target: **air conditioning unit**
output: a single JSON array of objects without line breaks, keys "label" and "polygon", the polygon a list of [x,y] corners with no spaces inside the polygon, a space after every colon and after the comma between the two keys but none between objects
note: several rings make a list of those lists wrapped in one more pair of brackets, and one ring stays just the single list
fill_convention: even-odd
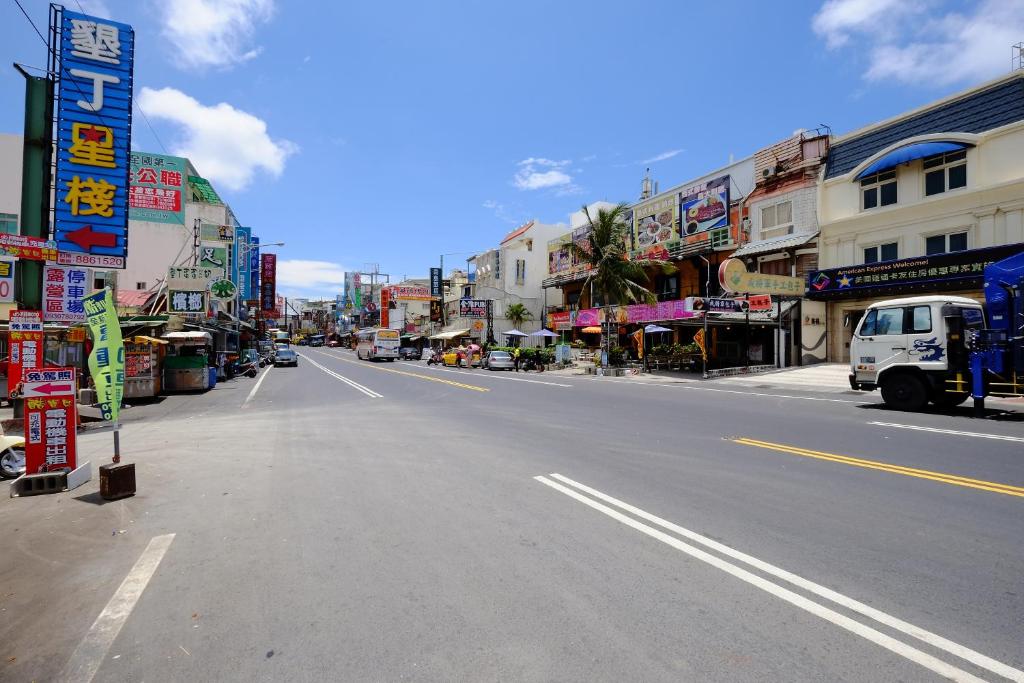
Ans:
[{"label": "air conditioning unit", "polygon": [[783,169],[780,163],[772,166],[764,168],[762,171],[762,178],[766,180],[776,177]]}]

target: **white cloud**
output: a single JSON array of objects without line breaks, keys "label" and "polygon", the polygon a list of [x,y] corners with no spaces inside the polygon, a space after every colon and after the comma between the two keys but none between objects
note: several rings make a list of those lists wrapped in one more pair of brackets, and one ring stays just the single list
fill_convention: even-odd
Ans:
[{"label": "white cloud", "polygon": [[651,158],[642,160],[637,163],[644,164],[655,163],[672,158],[683,152],[683,149],[673,149],[661,153]]},{"label": "white cloud", "polygon": [[518,225],[523,222],[512,215],[505,205],[494,200],[487,200],[482,203],[483,208],[491,210],[498,219],[511,225]]},{"label": "white cloud", "polygon": [[536,158],[532,157],[519,162],[519,167],[513,179],[513,185],[521,190],[535,190],[563,186],[572,184],[572,176],[565,171],[565,167],[570,164],[571,160],[556,161],[544,158]]},{"label": "white cloud", "polygon": [[173,88],[154,89],[143,87],[137,99],[138,104],[150,119],[163,119],[178,125],[181,130],[181,139],[171,152],[190,158],[203,176],[219,183],[231,190],[241,190],[250,184],[257,170],[263,170],[278,178],[283,173],[287,157],[298,151],[298,146],[286,140],[274,140],[268,135],[266,123],[257,117],[224,103],[208,106]]},{"label": "white cloud", "polygon": [[204,66],[227,67],[252,59],[259,54],[260,48],[251,46],[251,42],[258,24],[268,21],[274,13],[274,0],[174,0],[161,3],[162,34],[178,48],[172,60],[184,67]]},{"label": "white cloud", "polygon": [[595,160],[599,157],[598,156],[597,154],[589,154],[591,155],[584,156],[581,160],[581,162],[587,163]]},{"label": "white cloud", "polygon": [[963,13],[934,11],[936,4],[910,0],[827,0],[812,21],[813,30],[824,38],[830,48],[847,47],[863,49],[867,55],[866,80],[874,82],[900,82],[915,85],[942,86],[987,79],[1009,70],[1009,46],[1021,40],[1020,30],[1024,23],[1024,1],[987,0],[968,5],[969,10]]},{"label": "white cloud", "polygon": [[295,293],[311,295],[319,295],[340,293],[344,280],[345,268],[339,264],[326,261],[294,259],[277,260],[277,282],[279,288]]}]

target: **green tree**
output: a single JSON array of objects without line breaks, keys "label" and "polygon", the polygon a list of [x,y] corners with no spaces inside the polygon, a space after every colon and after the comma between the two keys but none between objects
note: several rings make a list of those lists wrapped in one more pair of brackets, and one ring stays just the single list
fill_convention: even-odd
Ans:
[{"label": "green tree", "polygon": [[[657,300],[655,294],[646,287],[647,276],[642,263],[628,260],[625,245],[631,228],[625,223],[624,217],[628,204],[622,202],[610,210],[600,209],[595,217],[591,216],[587,206],[582,207],[589,224],[590,233],[584,243],[570,242],[568,248],[578,262],[589,265],[590,269],[583,285],[584,291],[591,287],[600,295],[603,305],[631,303],[653,303]],[[654,260],[645,260],[643,264],[660,266],[668,271],[672,268],[666,261]]]},{"label": "green tree", "polygon": [[[519,329],[525,321],[532,319],[532,315],[526,306],[521,303],[512,303],[506,307],[505,316],[512,324],[514,328]],[[517,336],[514,340],[514,345],[519,347],[520,339]]]}]

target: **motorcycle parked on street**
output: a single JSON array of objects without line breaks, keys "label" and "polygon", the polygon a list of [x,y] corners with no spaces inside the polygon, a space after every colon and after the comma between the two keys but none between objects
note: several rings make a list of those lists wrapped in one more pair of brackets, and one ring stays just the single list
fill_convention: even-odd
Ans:
[{"label": "motorcycle parked on street", "polygon": [[440,349],[436,349],[433,353],[427,360],[427,365],[443,365],[443,353]]}]

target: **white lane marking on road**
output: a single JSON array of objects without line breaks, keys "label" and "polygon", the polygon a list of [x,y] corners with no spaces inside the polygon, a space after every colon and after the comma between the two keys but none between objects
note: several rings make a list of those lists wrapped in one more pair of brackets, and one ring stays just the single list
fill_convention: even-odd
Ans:
[{"label": "white lane marking on road", "polygon": [[857,401],[841,399],[762,393],[697,386],[693,386],[682,382],[649,382],[630,380],[623,380],[612,378],[590,378],[589,381],[601,383],[618,383],[631,384],[637,386],[657,386],[671,388],[737,394],[749,396],[768,397],[825,402],[848,403],[864,403],[864,401]]},{"label": "white lane marking on road", "polygon": [[980,438],[1024,443],[1024,437],[1019,437],[1004,435],[962,431],[913,425],[872,421],[867,423],[870,425],[905,429],[942,434]]},{"label": "white lane marking on road", "polygon": [[268,366],[262,374],[254,386],[251,390],[244,402],[242,407],[245,408],[254,397],[258,391],[261,385],[272,368]]},{"label": "white lane marking on road", "polygon": [[[958,657],[1013,681],[1024,682],[1024,672],[943,637],[785,570],[675,524],[557,473],[553,473],[549,476],[687,539],[698,543],[816,595]],[[540,480],[544,477],[533,477]],[[746,571],[737,567],[738,571]]]},{"label": "white lane marking on road", "polygon": [[500,375],[495,374],[491,371],[485,369],[477,371],[472,371],[456,370],[448,368],[436,368],[432,366],[426,366],[428,370],[448,372],[465,376],[473,376],[482,377],[490,379],[498,379],[562,387],[570,388],[573,386],[568,384],[546,381]]},{"label": "white lane marking on road", "polygon": [[383,398],[382,395],[326,367],[318,363],[305,354],[297,354],[304,358],[313,365],[333,377],[340,380],[365,394],[371,398]]},{"label": "white lane marking on road", "polygon": [[175,536],[171,533],[152,538],[144,551],[73,653],[58,680],[78,683],[87,683],[93,679],[113,643],[159,565]]}]

